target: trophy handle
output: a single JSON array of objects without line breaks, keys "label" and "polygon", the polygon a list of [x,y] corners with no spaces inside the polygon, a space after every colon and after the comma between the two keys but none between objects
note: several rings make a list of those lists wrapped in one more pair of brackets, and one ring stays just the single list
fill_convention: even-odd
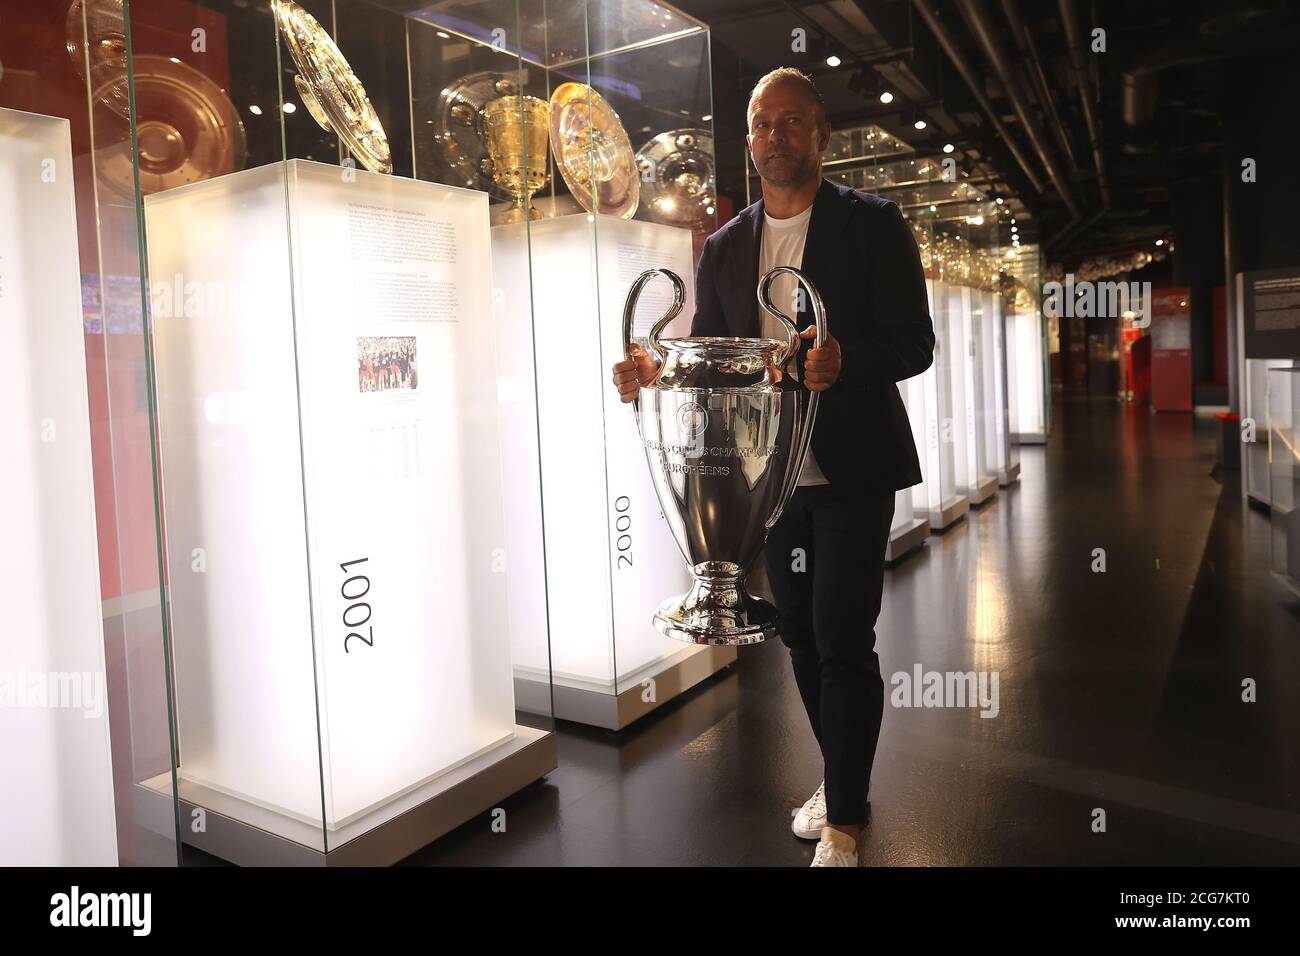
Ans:
[{"label": "trophy handle", "polygon": [[657,275],[663,275],[672,282],[674,289],[674,300],[668,311],[651,329],[648,336],[648,343],[650,350],[662,366],[666,360],[666,355],[659,341],[659,336],[670,321],[678,315],[684,306],[685,298],[685,288],[682,279],[671,270],[656,268],[641,273],[631,285],[626,299],[623,313],[622,336],[625,357],[632,357],[629,353],[632,342],[632,328],[638,299],[644,286]]},{"label": "trophy handle", "polygon": [[770,297],[770,284],[780,274],[790,274],[805,288],[811,302],[817,333],[814,346],[823,347],[827,333],[824,320],[824,306],[818,291],[806,274],[799,269],[789,266],[777,266],[766,273],[760,281],[757,291],[759,306],[777,317],[786,328],[787,338],[786,347],[776,362],[777,366],[783,369],[798,348],[799,340],[799,331],[792,320],[773,304]]},{"label": "trophy handle", "polygon": [[[778,266],[766,273],[760,281],[757,291],[759,304],[783,322],[787,331],[787,345],[776,364],[783,369],[798,348],[799,340],[798,330],[791,319],[773,305],[770,299],[770,284],[775,277],[783,273],[791,274],[806,290],[812,308],[816,332],[815,347],[823,347],[828,333],[823,301],[817,289],[802,270],[788,266]],[[793,491],[809,448],[820,393],[805,389],[807,397],[804,413],[800,420],[794,441],[796,452],[786,476],[778,505],[765,525],[770,530],[780,517]]]}]

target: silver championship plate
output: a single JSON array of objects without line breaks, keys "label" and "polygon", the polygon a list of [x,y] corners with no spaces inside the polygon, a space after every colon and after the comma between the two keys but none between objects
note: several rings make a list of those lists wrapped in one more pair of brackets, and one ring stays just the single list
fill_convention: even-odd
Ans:
[{"label": "silver championship plate", "polygon": [[625,303],[622,334],[625,352],[631,357],[633,320],[641,290],[658,274],[674,283],[674,303],[649,332],[645,347],[661,363],[654,380],[640,390],[633,409],[660,506],[694,581],[688,593],[661,603],[653,618],[656,629],[667,637],[698,644],[733,645],[756,643],[778,634],[778,612],[772,604],[747,592],[744,580],[794,490],[810,442],[819,395],[804,388],[785,369],[800,345],[794,322],[770,302],[769,286],[782,273],[791,274],[806,290],[816,325],[816,345],[821,348],[827,337],[825,313],[819,293],[800,270],[782,266],[765,273],[757,288],[759,306],[782,320],[787,338],[691,337],[660,340],[660,334],[684,306],[684,285],[678,276],[664,268],[645,271],[633,282]]}]

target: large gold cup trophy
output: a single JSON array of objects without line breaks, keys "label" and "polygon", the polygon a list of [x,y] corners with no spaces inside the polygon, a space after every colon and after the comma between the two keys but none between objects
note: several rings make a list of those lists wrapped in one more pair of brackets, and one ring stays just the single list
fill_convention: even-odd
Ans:
[{"label": "large gold cup trophy", "polygon": [[531,196],[547,182],[549,119],[549,104],[544,100],[531,96],[506,95],[491,100],[482,107],[482,120],[487,144],[491,175],[497,184],[515,198],[515,207],[503,213],[499,221],[508,223],[542,218],[542,213],[529,203]]}]

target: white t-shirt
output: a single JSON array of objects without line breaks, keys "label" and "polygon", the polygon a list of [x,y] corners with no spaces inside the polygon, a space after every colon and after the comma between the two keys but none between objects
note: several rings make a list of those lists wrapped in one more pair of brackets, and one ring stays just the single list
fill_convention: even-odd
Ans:
[{"label": "white t-shirt", "polygon": [[[783,265],[801,268],[806,237],[812,211],[812,204],[802,212],[787,219],[775,219],[765,213],[761,243],[759,279],[774,267]],[[792,275],[782,274],[773,280],[770,290],[770,300],[791,318],[797,318],[794,297],[799,285]],[[810,444],[798,482],[799,486],[830,484],[816,462]],[[761,336],[786,341],[786,331],[782,322],[764,309],[760,309],[762,326]],[[798,372],[796,361],[790,361],[787,371],[797,378]]]}]

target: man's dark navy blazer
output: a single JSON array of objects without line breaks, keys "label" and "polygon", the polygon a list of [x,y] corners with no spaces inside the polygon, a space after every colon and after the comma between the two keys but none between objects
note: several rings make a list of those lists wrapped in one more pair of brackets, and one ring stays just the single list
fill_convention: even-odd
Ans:
[{"label": "man's dark navy blazer", "polygon": [[[859,493],[884,494],[919,483],[922,477],[912,431],[896,383],[922,373],[932,364],[935,340],[918,246],[896,203],[823,180],[813,203],[801,268],[820,292],[826,309],[828,329],[841,345],[842,367],[837,382],[821,393],[812,442],[813,455],[832,486]],[[756,295],[764,205],[762,199],[747,207],[706,241],[697,270],[696,306],[691,335],[757,337],[761,330]],[[813,321],[810,308],[794,317],[800,329]]]}]

